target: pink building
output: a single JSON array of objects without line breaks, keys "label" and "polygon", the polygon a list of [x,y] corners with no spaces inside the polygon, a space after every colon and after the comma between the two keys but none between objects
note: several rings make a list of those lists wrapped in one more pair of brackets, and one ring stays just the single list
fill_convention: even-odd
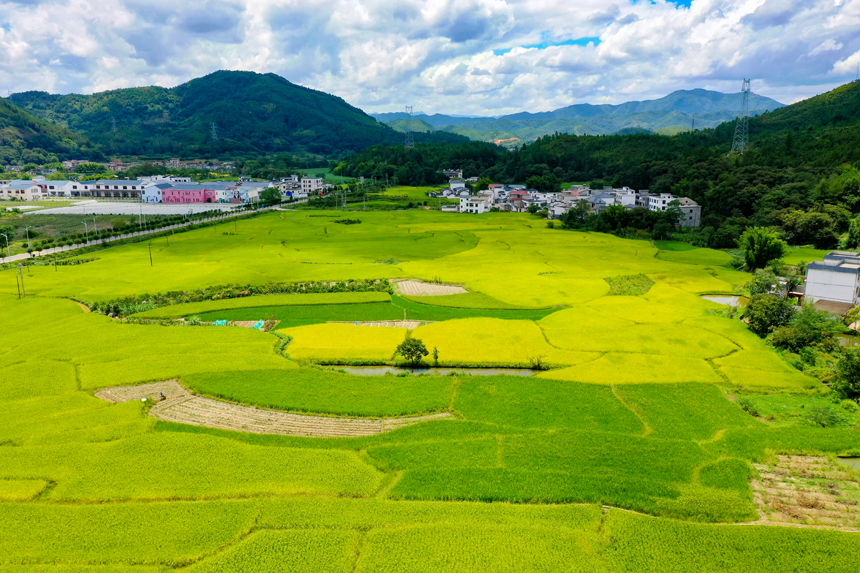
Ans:
[{"label": "pink building", "polygon": [[203,185],[195,185],[189,184],[185,185],[179,184],[167,189],[162,190],[162,203],[194,203],[215,202],[215,191],[207,188]]}]

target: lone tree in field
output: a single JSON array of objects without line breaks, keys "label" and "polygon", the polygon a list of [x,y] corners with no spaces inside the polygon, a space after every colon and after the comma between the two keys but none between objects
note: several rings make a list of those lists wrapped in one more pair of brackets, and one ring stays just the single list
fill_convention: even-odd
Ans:
[{"label": "lone tree in field", "polygon": [[418,364],[425,355],[426,357],[429,353],[423,342],[419,339],[408,337],[402,343],[397,346],[396,353],[402,356],[414,366]]},{"label": "lone tree in field", "polygon": [[762,227],[751,227],[744,232],[738,242],[740,248],[743,252],[747,267],[751,272],[757,269],[764,268],[772,261],[778,260],[784,257],[788,246],[775,231]]}]

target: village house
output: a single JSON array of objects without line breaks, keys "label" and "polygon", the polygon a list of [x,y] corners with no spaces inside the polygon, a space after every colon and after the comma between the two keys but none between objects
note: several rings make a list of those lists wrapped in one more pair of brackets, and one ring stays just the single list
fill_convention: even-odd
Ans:
[{"label": "village house", "polygon": [[13,180],[8,183],[0,187],[0,199],[27,201],[39,200],[45,197],[44,193],[41,187],[31,181],[17,180]]},{"label": "village house", "polygon": [[460,213],[472,213],[481,214],[489,211],[491,207],[488,198],[481,196],[474,197],[462,197],[460,201]]},{"label": "village house", "polygon": [[305,177],[301,179],[301,191],[306,195],[322,192],[324,188],[324,179],[321,177]]},{"label": "village house", "polygon": [[823,257],[824,261],[816,261],[807,265],[807,272],[805,288],[805,298],[811,302],[826,301],[845,305],[845,311],[855,304],[860,304],[860,252],[832,251]]},{"label": "village house", "polygon": [[140,180],[98,180],[91,189],[91,196],[105,198],[140,198],[144,187],[144,181]]}]

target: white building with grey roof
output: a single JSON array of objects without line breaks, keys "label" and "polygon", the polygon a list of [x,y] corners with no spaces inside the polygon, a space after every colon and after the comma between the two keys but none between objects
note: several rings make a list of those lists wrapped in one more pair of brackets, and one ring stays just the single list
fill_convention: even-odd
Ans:
[{"label": "white building with grey roof", "polygon": [[853,305],[860,303],[860,252],[832,251],[825,255],[823,261],[814,261],[807,266],[807,272],[805,292],[806,299],[812,302],[824,301],[837,302]]}]

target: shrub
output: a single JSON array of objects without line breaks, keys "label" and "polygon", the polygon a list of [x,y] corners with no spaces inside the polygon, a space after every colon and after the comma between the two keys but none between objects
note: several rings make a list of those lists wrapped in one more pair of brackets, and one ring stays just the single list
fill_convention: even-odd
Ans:
[{"label": "shrub", "polygon": [[737,404],[745,411],[749,414],[755,417],[760,417],[760,413],[755,403],[747,397],[743,396],[737,399]]},{"label": "shrub", "polygon": [[794,311],[791,305],[786,301],[779,297],[767,294],[756,294],[751,297],[742,317],[748,320],[749,328],[761,337],[765,337],[779,327],[786,326],[792,318]]},{"label": "shrub", "polygon": [[810,408],[806,416],[807,421],[813,424],[824,428],[836,426],[843,422],[843,418],[838,413],[828,406],[815,406]]},{"label": "shrub", "polygon": [[846,399],[839,402],[840,407],[851,413],[855,414],[860,413],[860,406],[856,401]]},{"label": "shrub", "polygon": [[834,390],[841,396],[846,399],[857,400],[860,396],[860,347],[853,346],[843,350],[842,354],[837,363],[837,377],[833,384]]}]

